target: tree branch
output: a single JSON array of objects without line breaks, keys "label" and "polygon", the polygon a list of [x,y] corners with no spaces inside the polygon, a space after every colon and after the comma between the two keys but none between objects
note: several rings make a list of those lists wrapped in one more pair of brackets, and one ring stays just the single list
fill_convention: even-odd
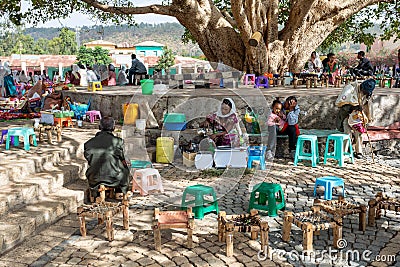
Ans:
[{"label": "tree branch", "polygon": [[132,15],[139,14],[146,14],[151,13],[163,15],[175,16],[177,14],[171,9],[173,9],[173,5],[163,6],[165,5],[152,5],[140,7],[134,7],[114,6],[106,5],[99,2],[95,0],[80,0],[83,2],[97,9],[108,13],[112,13],[120,15],[124,15],[128,14]]},{"label": "tree branch", "polygon": [[237,23],[233,17],[224,9],[224,10],[221,11],[221,12],[226,20],[233,26],[231,27],[237,27]]}]

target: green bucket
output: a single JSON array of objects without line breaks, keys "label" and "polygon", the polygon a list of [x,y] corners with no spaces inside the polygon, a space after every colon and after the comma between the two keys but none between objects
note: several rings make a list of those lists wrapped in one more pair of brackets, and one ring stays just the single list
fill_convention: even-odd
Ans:
[{"label": "green bucket", "polygon": [[139,81],[141,82],[142,94],[145,95],[151,95],[153,94],[154,84],[154,80],[146,79]]}]

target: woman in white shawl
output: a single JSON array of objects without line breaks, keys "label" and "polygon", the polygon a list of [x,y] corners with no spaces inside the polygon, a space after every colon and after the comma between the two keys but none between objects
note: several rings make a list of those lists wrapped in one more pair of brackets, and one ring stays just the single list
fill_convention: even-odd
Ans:
[{"label": "woman in white shawl", "polygon": [[122,64],[121,69],[118,74],[117,81],[117,85],[123,86],[124,85],[128,84],[129,80],[128,82],[126,71],[126,67],[127,66],[123,65]]},{"label": "woman in white shawl", "polygon": [[235,147],[239,146],[239,137],[241,134],[238,117],[236,113],[236,109],[234,101],[230,98],[224,98],[221,104],[218,108],[217,112],[207,116],[205,124],[207,126],[212,126],[214,133],[209,137],[214,141],[217,146],[228,146]]},{"label": "woman in white shawl", "polygon": [[307,68],[309,72],[322,73],[323,69],[323,65],[321,60],[320,59],[319,55],[314,50],[311,54],[311,56],[307,64]]},{"label": "woman in white shawl", "polygon": [[70,77],[69,76],[70,83],[77,86],[80,85],[81,76],[79,72],[80,68],[79,69],[78,65],[74,64],[72,66],[72,71]]},{"label": "woman in white shawl", "polygon": [[82,65],[79,69],[79,73],[81,78],[80,79],[80,86],[86,87],[88,86],[87,73],[87,69],[83,66]]}]

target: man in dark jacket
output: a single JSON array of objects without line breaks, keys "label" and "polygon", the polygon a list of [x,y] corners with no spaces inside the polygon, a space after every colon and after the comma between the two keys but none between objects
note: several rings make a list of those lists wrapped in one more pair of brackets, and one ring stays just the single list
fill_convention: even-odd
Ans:
[{"label": "man in dark jacket", "polygon": [[358,60],[359,58],[359,62],[358,66],[354,69],[354,74],[357,76],[372,76],[373,74],[373,67],[369,60],[365,56],[365,52],[363,51],[359,51],[357,55]]},{"label": "man in dark jacket", "polygon": [[147,70],[145,66],[142,62],[137,59],[135,54],[132,54],[131,56],[132,60],[132,64],[130,70],[129,68],[129,72],[128,79],[131,84],[136,85],[136,80],[144,75],[148,74],[147,73]]},{"label": "man in dark jacket", "polygon": [[104,185],[108,187],[115,187],[117,192],[127,193],[129,184],[129,168],[124,157],[124,144],[122,139],[113,135],[115,123],[112,117],[105,117],[101,119],[99,127],[101,131],[97,133],[95,137],[92,138],[84,144],[84,156],[88,162],[89,166],[86,172],[86,176],[90,187],[92,191],[92,196],[96,196],[99,185]]}]

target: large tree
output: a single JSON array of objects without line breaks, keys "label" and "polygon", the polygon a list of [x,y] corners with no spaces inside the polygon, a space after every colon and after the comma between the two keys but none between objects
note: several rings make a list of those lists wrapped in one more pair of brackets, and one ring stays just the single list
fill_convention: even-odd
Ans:
[{"label": "large tree", "polygon": [[[395,0],[230,0],[165,0],[158,4],[136,7],[128,0],[60,0],[56,2],[36,0],[31,0],[31,7],[25,14],[17,6],[9,3],[21,0],[0,0],[0,10],[6,11],[12,21],[19,23],[25,19],[38,20],[57,17],[66,17],[72,11],[78,11],[93,15],[95,19],[105,20],[109,19],[118,23],[132,21],[132,15],[152,13],[171,16],[175,17],[188,31],[197,42],[208,59],[216,62],[221,61],[235,68],[252,72],[268,71],[281,72],[288,68],[295,70],[300,69],[313,50],[317,48],[338,26],[345,25],[335,32],[339,35],[333,36],[332,42],[342,38],[355,38],[368,37],[370,43],[372,35],[366,35],[359,29],[364,29],[370,22],[372,18],[385,18],[384,34],[386,38],[390,37],[394,32],[398,37],[399,31],[398,17],[400,8]],[[262,33],[262,39],[258,46],[254,47],[249,45],[249,40],[256,31]],[[366,11],[362,16],[354,16],[365,8],[375,4],[379,5]],[[354,31],[349,31],[349,27],[354,27]]]}]

